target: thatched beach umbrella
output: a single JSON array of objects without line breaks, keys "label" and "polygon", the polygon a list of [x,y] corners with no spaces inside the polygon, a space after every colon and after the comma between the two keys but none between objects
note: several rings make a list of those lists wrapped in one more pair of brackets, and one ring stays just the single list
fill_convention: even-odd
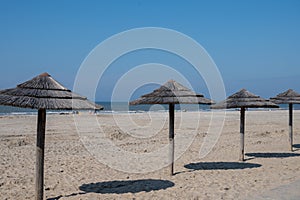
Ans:
[{"label": "thatched beach umbrella", "polygon": [[75,110],[73,109],[82,110],[103,109],[103,107],[95,104],[87,100],[87,98],[73,93],[68,89],[63,86],[55,80],[47,73],[44,73],[30,80],[16,86],[16,88],[8,89],[0,91],[0,105],[14,106],[19,107],[35,109],[38,109],[37,135],[36,160],[36,199],[43,199],[44,171],[44,148],[45,136],[46,114],[46,110]]},{"label": "thatched beach umbrella", "polygon": [[130,102],[130,105],[145,104],[169,104],[169,141],[170,147],[171,175],[175,174],[174,173],[174,104],[207,104],[209,105],[213,103],[213,101],[204,97],[203,95],[194,93],[194,92],[173,80],[170,80],[159,88],[148,94],[142,96],[136,100]]},{"label": "thatched beach umbrella", "polygon": [[213,109],[223,109],[236,108],[240,108],[240,155],[239,159],[240,161],[244,161],[244,137],[245,117],[245,112],[246,108],[277,108],[279,107],[275,104],[270,102],[256,95],[251,93],[248,91],[244,89],[243,89],[238,92],[230,96],[225,100],[210,107]]},{"label": "thatched beach umbrella", "polygon": [[296,92],[291,89],[290,89],[285,92],[278,94],[276,97],[270,98],[271,101],[277,104],[289,104],[289,136],[290,150],[293,151],[293,104],[300,104],[300,94]]}]

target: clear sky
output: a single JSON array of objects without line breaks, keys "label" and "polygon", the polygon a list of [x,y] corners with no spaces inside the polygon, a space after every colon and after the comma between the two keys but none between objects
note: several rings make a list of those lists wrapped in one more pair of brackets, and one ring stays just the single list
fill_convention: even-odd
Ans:
[{"label": "clear sky", "polygon": [[[0,89],[10,88],[39,74],[46,71],[65,86],[72,88],[77,71],[85,58],[94,47],[104,40],[113,35],[129,29],[143,27],[160,27],[172,29],[183,33],[194,39],[204,47],[214,60],[222,75],[228,96],[239,89],[245,88],[263,97],[268,98],[290,88],[300,91],[300,0],[209,0],[205,1],[197,0],[193,1],[157,0],[146,1],[138,0],[77,1],[70,0],[32,1],[0,0]],[[96,100],[109,100],[112,86],[108,83],[98,87]],[[160,62],[157,52],[145,52],[136,53],[142,58],[137,63]],[[126,63],[127,67],[123,69],[113,68],[108,76],[107,81],[115,79],[130,69],[129,54]],[[193,85],[198,83],[193,78],[193,72],[188,70],[186,75]],[[168,66],[177,63],[176,58],[166,58]],[[198,92],[206,94],[207,92],[203,86],[195,87]],[[124,65],[121,58],[116,64]],[[145,88],[142,92],[149,92],[149,88]]]}]

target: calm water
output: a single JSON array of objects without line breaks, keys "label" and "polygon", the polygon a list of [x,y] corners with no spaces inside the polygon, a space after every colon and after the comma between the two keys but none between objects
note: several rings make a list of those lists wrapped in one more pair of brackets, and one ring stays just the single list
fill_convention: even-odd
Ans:
[{"label": "calm water", "polygon": [[[99,104],[103,106],[104,110],[99,112],[102,112],[100,113],[125,112],[146,112],[150,111],[155,112],[164,112],[168,111],[168,105],[143,105],[129,106],[127,102],[96,102]],[[33,115],[37,114],[37,110],[33,109],[20,108],[16,107],[6,106],[1,106],[0,104],[0,115]],[[195,111],[201,110],[208,111],[210,106],[206,105],[184,104],[183,104],[179,105],[175,105],[175,110]],[[73,111],[48,111],[48,113],[56,113],[71,112]],[[288,109],[288,105],[284,104],[282,104],[281,106],[280,104],[280,109],[284,109],[284,110]],[[300,110],[300,105],[296,104],[294,106],[295,111],[296,110]]]},{"label": "calm water", "polygon": [[[129,103],[125,102],[96,102],[99,104],[103,106],[104,108],[103,112],[107,111],[110,112],[112,111],[117,112],[128,112],[133,111],[131,112],[140,111],[168,111],[168,106],[167,104],[155,105],[136,105],[132,106],[127,104]],[[207,105],[206,105],[185,104],[181,105],[175,105],[175,109],[178,110],[194,111],[201,110],[209,110],[209,106]]]}]

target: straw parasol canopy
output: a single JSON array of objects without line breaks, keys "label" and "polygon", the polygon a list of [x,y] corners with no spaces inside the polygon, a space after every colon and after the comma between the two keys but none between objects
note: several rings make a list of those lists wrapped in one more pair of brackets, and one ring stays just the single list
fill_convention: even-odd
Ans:
[{"label": "straw parasol canopy", "polygon": [[103,109],[103,107],[87,100],[87,98],[73,93],[68,89],[63,86],[55,80],[47,73],[43,73],[30,80],[16,86],[16,88],[8,89],[0,91],[0,105],[14,106],[19,107],[27,108],[38,109],[37,137],[36,156],[36,199],[40,200],[43,199],[44,193],[44,149],[45,137],[46,115],[46,109],[55,110],[74,110],[72,109],[88,110]]},{"label": "straw parasol canopy", "polygon": [[276,97],[270,98],[271,101],[277,104],[300,104],[300,94],[291,89],[288,89],[288,90],[284,92],[277,95]]},{"label": "straw parasol canopy", "polygon": [[276,97],[270,98],[271,101],[277,104],[289,104],[289,136],[290,150],[293,151],[293,104],[300,104],[300,94],[291,89],[277,95]]},{"label": "straw parasol canopy", "polygon": [[278,108],[278,106],[277,105],[254,94],[250,92],[245,89],[243,89],[238,92],[230,96],[225,100],[221,102],[211,106],[212,109],[221,109],[236,108],[240,108],[241,115],[240,116],[240,161],[244,161],[244,136],[245,116],[245,112],[246,108]]},{"label": "straw parasol canopy", "polygon": [[58,110],[88,110],[95,109],[100,110],[104,107],[95,104],[87,100],[87,98],[71,92],[71,91],[63,86],[55,80],[47,73],[44,73],[37,76],[30,80],[16,86],[16,88],[8,89],[0,91],[0,104],[3,105],[13,106],[27,108],[37,109]]},{"label": "straw parasol canopy", "polygon": [[136,100],[130,102],[130,105],[147,104],[169,104],[169,133],[170,155],[171,167],[170,165],[171,171],[171,175],[174,175],[174,104],[205,104],[209,105],[213,103],[213,101],[204,97],[203,95],[197,94],[189,89],[173,80],[170,80],[157,89],[150,93],[142,96]]},{"label": "straw parasol canopy", "polygon": [[130,105],[145,104],[205,104],[209,105],[213,103],[213,101],[204,97],[202,94],[197,94],[184,86],[173,80],[170,80],[167,82],[159,88],[148,94],[146,94],[142,96],[136,100],[130,102]]},{"label": "straw parasol canopy", "polygon": [[262,98],[250,92],[245,89],[241,89],[240,91],[230,96],[225,100],[221,102],[211,106],[212,109],[220,109],[239,108],[274,108],[274,106],[277,107],[274,103],[269,102],[269,101]]}]

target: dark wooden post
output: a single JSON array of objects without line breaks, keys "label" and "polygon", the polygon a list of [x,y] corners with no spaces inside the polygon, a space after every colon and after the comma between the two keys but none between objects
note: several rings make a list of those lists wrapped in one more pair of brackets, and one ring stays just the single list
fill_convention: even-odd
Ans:
[{"label": "dark wooden post", "polygon": [[289,104],[289,136],[290,150],[293,151],[293,104]]},{"label": "dark wooden post", "polygon": [[46,110],[44,109],[39,109],[38,112],[37,130],[36,159],[36,200],[41,200],[43,199],[44,187],[44,153],[45,135],[46,115]]},{"label": "dark wooden post", "polygon": [[245,109],[243,106],[240,111],[240,156],[239,160],[242,161],[244,161],[244,140],[245,124]]},{"label": "dark wooden post", "polygon": [[169,140],[170,150],[169,148],[170,159],[171,165],[170,163],[171,176],[174,175],[174,104],[169,104]]}]

